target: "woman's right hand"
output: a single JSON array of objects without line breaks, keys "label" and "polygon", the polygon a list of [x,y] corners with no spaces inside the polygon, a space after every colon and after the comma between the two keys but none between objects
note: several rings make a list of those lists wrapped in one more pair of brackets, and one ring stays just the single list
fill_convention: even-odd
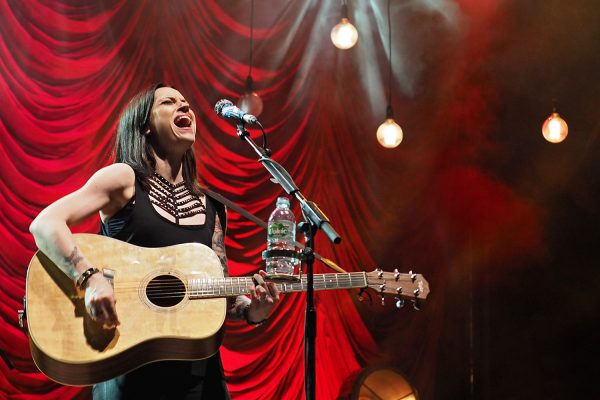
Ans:
[{"label": "woman's right hand", "polygon": [[116,310],[116,300],[113,287],[109,281],[100,273],[96,273],[89,277],[85,285],[85,304],[86,310],[91,319],[102,324],[104,329],[112,329],[120,324]]}]

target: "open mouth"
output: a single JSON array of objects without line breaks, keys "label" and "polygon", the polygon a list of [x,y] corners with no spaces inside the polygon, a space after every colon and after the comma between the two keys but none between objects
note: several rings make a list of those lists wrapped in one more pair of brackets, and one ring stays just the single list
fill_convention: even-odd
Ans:
[{"label": "open mouth", "polygon": [[190,116],[185,114],[183,114],[175,117],[174,122],[175,125],[180,128],[187,128],[191,127],[192,123],[192,120]]}]

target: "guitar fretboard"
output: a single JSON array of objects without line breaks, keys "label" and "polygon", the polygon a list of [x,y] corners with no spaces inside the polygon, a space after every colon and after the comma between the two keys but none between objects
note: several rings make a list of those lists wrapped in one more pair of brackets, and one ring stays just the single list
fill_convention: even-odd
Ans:
[{"label": "guitar fretboard", "polygon": [[[228,297],[249,294],[249,286],[252,282],[252,277],[232,277],[226,278],[188,279],[188,290],[190,298],[205,298]],[[362,288],[367,286],[367,275],[363,272],[355,272],[351,273],[314,274],[313,278],[313,286],[314,290],[325,290],[357,288]],[[276,283],[278,290],[282,293],[298,292],[307,291],[307,276],[302,276],[301,281],[295,282]]]}]

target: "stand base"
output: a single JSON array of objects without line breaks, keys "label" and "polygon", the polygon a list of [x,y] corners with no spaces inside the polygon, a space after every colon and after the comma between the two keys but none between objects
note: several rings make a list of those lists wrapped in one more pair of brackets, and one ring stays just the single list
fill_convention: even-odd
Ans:
[{"label": "stand base", "polygon": [[296,275],[288,275],[272,274],[268,274],[263,277],[265,281],[269,282],[278,283],[292,283],[301,282],[300,276]]}]

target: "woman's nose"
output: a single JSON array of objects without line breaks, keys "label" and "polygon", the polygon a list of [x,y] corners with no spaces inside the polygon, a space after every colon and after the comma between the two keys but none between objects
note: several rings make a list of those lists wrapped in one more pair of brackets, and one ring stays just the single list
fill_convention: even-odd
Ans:
[{"label": "woman's nose", "polygon": [[190,107],[188,103],[180,103],[179,108],[178,106],[178,111],[184,112],[185,113],[189,111]]}]

